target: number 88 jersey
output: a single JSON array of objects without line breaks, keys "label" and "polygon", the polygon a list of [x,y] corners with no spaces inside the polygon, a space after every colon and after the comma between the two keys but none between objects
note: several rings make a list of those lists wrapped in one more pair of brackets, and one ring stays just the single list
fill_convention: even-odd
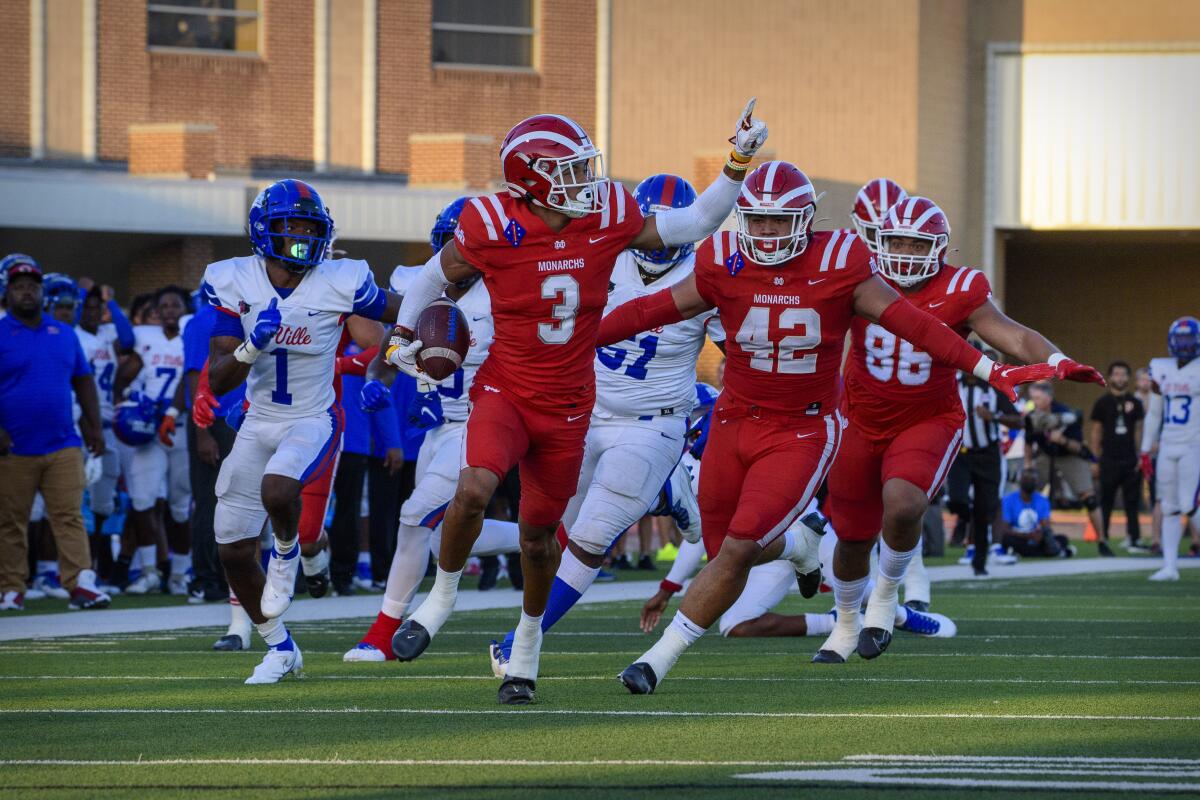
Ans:
[{"label": "number 88 jersey", "polygon": [[[956,370],[950,366],[934,363],[930,356],[881,326],[856,317],[851,327],[851,349],[844,371],[847,407],[853,423],[871,438],[892,438],[916,422],[939,414],[964,415],[956,384]],[[973,312],[991,298],[990,284],[982,272],[974,269],[944,265],[937,273],[905,298],[916,307],[936,317],[964,337],[969,330],[966,321]]]}]

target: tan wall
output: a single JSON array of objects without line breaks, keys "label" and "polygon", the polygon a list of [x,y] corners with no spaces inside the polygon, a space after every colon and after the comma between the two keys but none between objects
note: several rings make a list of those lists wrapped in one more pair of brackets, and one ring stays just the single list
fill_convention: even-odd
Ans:
[{"label": "tan wall", "polygon": [[431,6],[430,2],[380,3],[378,71],[378,172],[409,172],[409,135],[457,133],[491,136],[499,143],[512,125],[524,117],[543,111],[568,115],[590,132],[595,122],[595,3],[591,0],[545,0],[536,4],[540,71],[535,74],[481,70],[432,69],[430,59],[431,37]]},{"label": "tan wall", "polygon": [[46,35],[45,42],[45,141],[46,157],[53,159],[80,159],[85,153],[84,130],[84,4],[83,0],[45,0]]},{"label": "tan wall", "polygon": [[[97,157],[102,160],[126,160],[128,156],[128,126],[133,123],[153,121],[149,113],[150,85],[150,59],[146,49],[146,11],[143,5],[122,0],[98,0],[97,22],[98,40],[97,135]],[[173,121],[203,121],[193,119]]]},{"label": "tan wall", "polygon": [[5,78],[0,83],[0,107],[5,110],[0,116],[0,157],[28,157],[30,144],[30,14],[28,4],[10,1],[3,4],[5,11],[4,24],[0,26],[0,70]]},{"label": "tan wall", "polygon": [[1075,43],[1137,43],[1200,40],[1200,4],[1191,0],[1140,0],[1136,3],[1125,0],[1025,0],[1023,14],[1023,38],[1026,44]]},{"label": "tan wall", "polygon": [[329,38],[331,45],[329,51],[329,168],[333,171],[361,171],[363,166],[363,60],[364,10],[363,0],[335,0],[329,20]]}]

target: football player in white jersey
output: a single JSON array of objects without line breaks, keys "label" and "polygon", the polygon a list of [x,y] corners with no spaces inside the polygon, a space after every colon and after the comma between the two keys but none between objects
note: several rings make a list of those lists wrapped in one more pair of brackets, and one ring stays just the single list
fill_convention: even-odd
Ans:
[{"label": "football player in white jersey", "polygon": [[[418,455],[414,489],[401,508],[397,543],[380,612],[361,641],[344,655],[344,662],[379,662],[394,659],[391,642],[426,571],[431,550],[436,554],[440,536],[440,524],[456,488],[468,413],[468,395],[477,370],[486,357],[494,335],[490,297],[478,274],[465,282],[448,286],[445,294],[456,303],[469,321],[471,344],[462,366],[431,393],[418,394],[408,413],[415,424],[427,430]],[[516,523],[487,519],[471,553],[476,556],[519,552],[519,533]],[[397,371],[376,360],[362,391],[363,408],[370,412],[384,411],[391,405],[389,385]],[[458,198],[439,213],[431,232],[431,245],[435,253],[453,236],[462,207],[470,198]],[[391,277],[391,290],[402,295],[421,268],[399,266]]]},{"label": "football player in white jersey", "polygon": [[[302,669],[302,655],[279,618],[290,605],[299,564],[298,527],[302,486],[336,456],[342,432],[342,418],[333,387],[336,350],[347,314],[393,321],[401,298],[378,288],[366,261],[329,258],[335,235],[333,219],[315,189],[299,180],[287,179],[271,184],[253,201],[247,226],[255,254],[209,264],[202,285],[208,301],[220,312],[212,334],[209,362],[210,389],[219,396],[246,381],[249,409],[215,485],[218,501],[214,524],[219,554],[230,585],[270,650],[246,683],[274,683]],[[256,559],[257,540],[269,515],[275,536],[266,576]]]},{"label": "football player in white jersey", "polygon": [[[640,334],[615,345],[596,348],[596,400],[588,430],[577,491],[564,514],[558,538],[567,538],[541,623],[542,632],[549,630],[582,596],[597,577],[605,555],[617,537],[658,503],[660,494],[683,454],[690,414],[696,398],[696,362],[707,335],[720,346],[725,338],[714,310],[688,320]],[[605,313],[626,302],[653,293],[687,278],[694,268],[693,245],[650,251],[627,250],[618,256],[611,276]],[[697,199],[693,187],[680,176],[661,174],[644,179],[633,193],[644,216],[690,205]],[[502,677],[512,649],[515,631],[509,631],[501,642],[493,642],[488,650],[494,673]]]},{"label": "football player in white jersey", "polygon": [[[125,589],[130,593],[143,594],[159,589],[162,580],[163,557],[170,542],[170,588],[173,594],[186,594],[186,573],[190,565],[189,519],[191,500],[187,446],[181,436],[169,448],[155,437],[151,441],[132,448],[127,460],[125,476],[132,509],[131,520],[138,548],[143,554],[142,575]],[[183,372],[183,342],[179,321],[187,309],[189,298],[186,290],[172,285],[158,290],[154,304],[159,320],[159,326],[137,326],[135,350],[119,365],[113,394],[126,400],[141,401],[153,406],[156,421],[171,403]],[[165,475],[170,522],[165,528],[162,516],[155,507],[161,495]],[[151,547],[156,548],[158,559],[151,556]]]},{"label": "football player in white jersey", "polygon": [[1157,495],[1162,507],[1162,537],[1163,567],[1149,578],[1155,581],[1174,581],[1179,579],[1177,560],[1186,518],[1194,518],[1200,504],[1200,320],[1185,315],[1171,324],[1168,335],[1169,357],[1152,359],[1149,367],[1154,389],[1143,430],[1141,454],[1143,474],[1156,480]]}]

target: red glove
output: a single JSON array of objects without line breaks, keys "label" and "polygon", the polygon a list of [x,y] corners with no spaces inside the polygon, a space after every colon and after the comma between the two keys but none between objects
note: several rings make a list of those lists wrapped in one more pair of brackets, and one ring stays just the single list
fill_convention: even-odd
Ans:
[{"label": "red glove", "polygon": [[173,446],[173,440],[176,430],[176,417],[169,412],[178,410],[173,409],[168,409],[168,413],[164,415],[158,427],[158,437],[161,443],[168,448]]},{"label": "red glove", "polygon": [[340,357],[336,361],[336,369],[339,374],[346,375],[365,376],[367,368],[380,349],[376,346],[354,355]]},{"label": "red glove", "polygon": [[1142,474],[1147,480],[1151,479],[1154,474],[1154,463],[1153,459],[1149,453],[1141,453],[1139,467]]},{"label": "red glove", "polygon": [[1056,362],[1056,378],[1060,380],[1068,380],[1076,382],[1091,382],[1103,386],[1107,383],[1101,373],[1093,367],[1078,362],[1066,356]]},{"label": "red glove", "polygon": [[200,374],[195,395],[193,399],[192,419],[199,428],[205,429],[211,426],[215,421],[215,410],[219,407],[219,403],[210,386],[208,375],[208,366],[207,361]]},{"label": "red glove", "polygon": [[996,362],[992,365],[989,381],[990,385],[1002,392],[1012,401],[1017,400],[1016,386],[1027,383],[1050,379],[1055,376],[1055,368],[1046,363],[1041,363],[1023,366],[1015,366],[1007,365]]}]

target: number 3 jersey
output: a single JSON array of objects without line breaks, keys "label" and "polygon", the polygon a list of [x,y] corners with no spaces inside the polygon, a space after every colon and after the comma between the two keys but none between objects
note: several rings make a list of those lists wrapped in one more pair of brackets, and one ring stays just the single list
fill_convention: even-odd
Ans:
[{"label": "number 3 jersey", "polygon": [[707,303],[717,308],[726,334],[726,368],[722,405],[756,406],[783,414],[827,415],[837,408],[840,367],[846,333],[853,315],[855,288],[874,273],[875,266],[867,247],[855,236],[842,231],[812,232],[804,252],[777,267],[764,267],[744,258],[737,248],[735,234],[721,231],[703,242],[697,249],[695,273],[697,290]]},{"label": "number 3 jersey", "polygon": [[[689,414],[695,401],[696,363],[707,333],[717,342],[725,340],[715,308],[688,320],[638,334],[630,339],[596,349],[595,367],[597,388],[595,414],[603,418]],[[618,256],[611,278],[606,314],[621,304],[677,284],[694,272],[694,256],[689,256],[656,281],[646,286],[631,252],[627,251]]]},{"label": "number 3 jersey", "polygon": [[[943,414],[964,418],[957,387],[957,372],[953,367],[932,361],[930,356],[876,323],[856,316],[851,327],[851,348],[844,371],[847,409],[854,425],[871,438],[892,438],[919,421]],[[936,317],[964,337],[969,329],[966,322],[970,315],[991,297],[990,285],[985,275],[977,269],[945,265],[914,292],[903,296],[916,307]]]},{"label": "number 3 jersey", "polygon": [[308,271],[299,284],[285,297],[270,282],[264,261],[255,255],[212,263],[206,269],[202,289],[219,313],[212,336],[249,337],[258,316],[276,298],[283,324],[252,365],[247,380],[247,397],[253,412],[277,418],[292,418],[322,414],[335,403],[334,377],[335,357],[346,315],[361,314],[375,320],[380,316],[384,295],[365,261],[345,259],[325,261]]},{"label": "number 3 jersey", "polygon": [[537,408],[591,408],[595,392],[594,358],[597,333],[606,302],[608,285],[616,258],[641,231],[644,220],[634,199],[620,183],[609,182],[605,210],[572,220],[560,231],[554,232],[523,202],[504,193],[472,198],[463,208],[455,234],[457,248],[466,261],[482,273],[491,301],[496,336],[477,377],[478,382],[495,386]]},{"label": "number 3 jersey", "polygon": [[1150,374],[1163,396],[1163,407],[1161,441],[1162,445],[1186,445],[1200,448],[1200,358],[1194,359],[1180,368],[1175,357],[1159,357],[1151,360],[1149,367]]}]

